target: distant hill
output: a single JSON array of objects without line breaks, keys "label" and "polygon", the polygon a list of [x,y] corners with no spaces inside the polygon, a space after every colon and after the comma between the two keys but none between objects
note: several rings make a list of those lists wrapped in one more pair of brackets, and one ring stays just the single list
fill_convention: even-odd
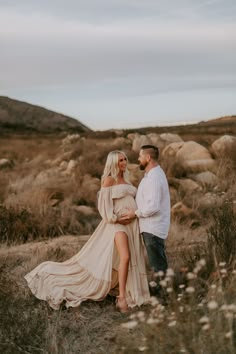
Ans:
[{"label": "distant hill", "polygon": [[[231,115],[233,116],[228,116],[211,119],[207,121],[203,121],[198,123],[188,124],[184,124],[173,126],[158,126],[158,123],[156,126],[139,128],[137,129],[126,129],[125,134],[137,132],[141,134],[157,133],[158,134],[167,133],[171,133],[178,134],[186,141],[192,140],[204,145],[209,146],[214,140],[223,135],[227,134],[236,136],[236,115]],[[104,135],[109,133],[109,131],[105,132],[102,132],[99,134]],[[98,136],[99,136],[98,132],[92,132]]]},{"label": "distant hill", "polygon": [[214,124],[225,125],[225,124],[227,125],[234,124],[232,125],[236,124],[236,115],[231,115],[233,116],[224,116],[219,118],[211,119],[207,121],[201,122],[198,124],[205,124],[210,125]]},{"label": "distant hill", "polygon": [[63,131],[79,133],[91,132],[92,130],[77,120],[59,113],[54,112],[39,106],[34,105],[6,97],[0,95],[0,132],[25,132],[48,133],[63,132]]}]

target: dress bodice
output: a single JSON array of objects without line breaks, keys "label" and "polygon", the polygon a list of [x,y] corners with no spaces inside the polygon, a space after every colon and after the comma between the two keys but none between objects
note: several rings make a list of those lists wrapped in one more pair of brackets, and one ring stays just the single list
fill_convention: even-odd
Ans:
[{"label": "dress bodice", "polygon": [[137,191],[137,189],[133,185],[127,184],[118,184],[110,187],[112,191],[112,199],[119,199],[128,195],[132,196],[134,199]]},{"label": "dress bodice", "polygon": [[103,219],[107,222],[111,223],[115,223],[118,217],[125,213],[125,209],[129,208],[136,209],[135,197],[137,189],[133,186],[129,184],[120,184],[107,187],[102,187],[99,192],[98,203],[98,209]]}]

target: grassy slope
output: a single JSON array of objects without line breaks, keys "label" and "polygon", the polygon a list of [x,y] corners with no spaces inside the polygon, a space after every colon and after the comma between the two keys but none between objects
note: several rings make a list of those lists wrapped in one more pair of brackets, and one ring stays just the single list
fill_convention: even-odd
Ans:
[{"label": "grassy slope", "polygon": [[71,131],[79,133],[88,132],[91,130],[83,124],[77,120],[59,113],[54,112],[39,106],[34,105],[19,101],[8,98],[9,97],[0,96],[0,126],[1,132],[15,132],[28,133],[32,132],[45,133],[50,133],[64,131]]},{"label": "grassy slope", "polygon": [[[1,315],[0,330],[0,352],[5,353],[117,353],[138,353],[137,349],[131,349],[136,341],[143,344],[140,348],[148,347],[145,343],[144,330],[140,327],[130,331],[124,331],[120,329],[120,325],[127,320],[128,316],[116,312],[112,300],[108,299],[100,303],[86,302],[79,308],[56,312],[51,310],[46,303],[39,301],[33,297],[25,285],[23,275],[40,262],[48,259],[60,261],[67,259],[77,251],[84,242],[76,236],[72,237],[67,237],[54,240],[12,247],[7,249],[2,246],[0,252],[0,311]],[[61,138],[56,134],[49,138],[45,135],[8,134],[0,139],[0,156],[6,156],[20,161],[26,158],[32,159],[40,151],[46,158],[50,158],[50,154],[54,156],[61,142]],[[235,117],[229,124],[209,124],[206,129],[205,123],[186,127],[149,128],[138,130],[142,133],[151,132],[167,132],[179,133],[186,140],[194,140],[208,144],[218,137],[226,133],[231,134],[236,134]],[[191,231],[191,236],[188,229],[177,229],[173,223],[168,245],[168,254],[172,265],[176,267],[181,260],[179,256],[180,249],[195,243],[201,242],[205,230]],[[157,326],[155,330],[150,333],[149,340],[153,340],[153,333],[158,333],[157,339],[157,351],[142,349],[147,353],[167,353],[167,351],[162,351],[167,331]],[[171,342],[184,330],[191,329],[191,321],[187,323],[188,328],[183,327],[189,315],[183,315],[183,321],[176,332],[170,328],[168,333]],[[189,337],[190,347],[185,352],[197,353],[197,341],[201,333],[197,328],[193,338]],[[230,353],[229,341],[225,342],[222,336],[222,353]],[[112,132],[91,133],[95,140],[110,134]],[[212,345],[207,353],[217,353],[217,340]],[[198,348],[205,348],[209,343],[209,335],[206,331],[206,341]],[[173,348],[168,353],[176,353],[173,343]],[[129,345],[129,350],[124,345],[125,340]],[[210,338],[214,338],[215,333],[211,332]],[[150,312],[150,308],[144,309],[146,313]],[[192,346],[196,344],[196,351]],[[216,350],[211,352],[211,348]]]}]

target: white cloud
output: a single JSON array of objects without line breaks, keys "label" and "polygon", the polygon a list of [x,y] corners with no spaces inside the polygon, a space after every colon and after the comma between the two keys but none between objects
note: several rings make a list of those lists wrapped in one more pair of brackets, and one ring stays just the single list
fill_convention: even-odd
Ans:
[{"label": "white cloud", "polygon": [[236,82],[236,2],[232,0],[178,0],[158,0],[91,0],[83,1],[67,0],[50,1],[42,0],[38,2],[30,1],[2,0],[0,4],[0,43],[1,47],[0,64],[1,71],[0,94],[16,93],[17,97],[32,98],[50,106],[50,98],[53,106],[59,96],[63,107],[68,107],[69,94],[89,105],[92,113],[95,100],[100,108],[110,99],[106,106],[110,110],[117,110],[116,102],[130,98],[143,99],[148,104],[155,101],[146,97],[166,93],[235,87]]},{"label": "white cloud", "polygon": [[236,25],[228,25],[220,26],[203,23],[200,28],[195,24],[187,26],[181,23],[156,23],[137,20],[124,21],[101,25],[70,21],[62,21],[58,18],[48,16],[42,17],[34,13],[31,17],[16,13],[10,14],[8,9],[0,13],[2,52],[0,59],[0,65],[5,68],[2,77],[1,88],[15,86],[50,85],[81,84],[114,79],[125,77],[155,77],[159,79],[164,76],[191,76],[207,73],[228,74],[234,65],[236,54]]}]

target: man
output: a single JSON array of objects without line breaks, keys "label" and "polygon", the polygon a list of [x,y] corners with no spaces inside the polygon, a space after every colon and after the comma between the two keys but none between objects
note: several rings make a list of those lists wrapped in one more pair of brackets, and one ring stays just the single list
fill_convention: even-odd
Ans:
[{"label": "man", "polygon": [[[156,146],[150,145],[145,145],[141,147],[138,160],[140,167],[140,169],[145,171],[145,174],[138,187],[136,198],[137,208],[136,212],[130,209],[123,219],[130,219],[138,217],[139,221],[140,231],[143,237],[150,265],[152,269],[155,273],[161,271],[166,272],[168,265],[165,249],[165,240],[167,237],[170,224],[170,197],[168,184],[166,176],[164,172],[158,163],[159,154],[159,150]],[[154,291],[158,292],[159,287],[157,287]]]}]

